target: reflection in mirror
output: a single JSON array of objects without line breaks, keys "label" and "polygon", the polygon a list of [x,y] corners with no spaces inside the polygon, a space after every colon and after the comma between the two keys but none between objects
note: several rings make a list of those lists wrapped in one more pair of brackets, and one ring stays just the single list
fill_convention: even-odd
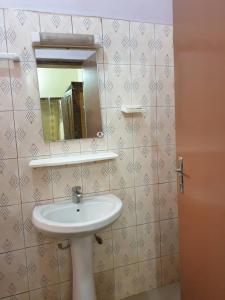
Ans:
[{"label": "reflection in mirror", "polygon": [[98,85],[98,81],[96,57],[96,50],[76,49],[70,49],[40,48],[35,50],[41,106],[42,119],[45,141],[56,141],[72,139],[89,138],[97,137],[102,130],[100,103]]}]

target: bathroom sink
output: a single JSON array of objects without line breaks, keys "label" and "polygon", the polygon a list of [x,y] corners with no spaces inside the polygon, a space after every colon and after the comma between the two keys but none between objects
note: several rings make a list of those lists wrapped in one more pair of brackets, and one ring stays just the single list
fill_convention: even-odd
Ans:
[{"label": "bathroom sink", "polygon": [[72,200],[44,205],[36,206],[33,211],[33,223],[38,229],[47,233],[57,235],[64,237],[73,236],[71,237],[88,235],[97,231],[109,225],[119,217],[122,207],[122,203],[120,199],[111,194],[106,194],[104,195],[87,197],[82,200],[81,203],[76,204],[71,201]]}]

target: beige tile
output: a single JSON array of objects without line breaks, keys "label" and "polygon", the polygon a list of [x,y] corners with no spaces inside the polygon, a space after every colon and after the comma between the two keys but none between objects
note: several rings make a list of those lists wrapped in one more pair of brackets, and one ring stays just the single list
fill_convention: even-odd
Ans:
[{"label": "beige tile", "polygon": [[174,64],[173,45],[173,27],[170,25],[160,25],[156,24],[155,27],[156,55],[156,65],[166,65],[173,66]]},{"label": "beige tile", "polygon": [[123,205],[122,212],[119,218],[113,223],[112,228],[114,229],[118,229],[131,226],[136,225],[136,211],[135,194],[135,190],[132,188],[127,188],[129,189],[114,190],[110,192],[112,193],[122,200]]},{"label": "beige tile", "polygon": [[130,66],[128,65],[122,65],[106,64],[104,65],[105,75],[105,87],[106,103],[107,107],[119,107],[119,108],[124,104],[131,104],[131,77]]},{"label": "beige tile", "polygon": [[53,284],[59,282],[58,264],[57,257],[56,247],[54,243],[51,244],[28,248],[26,250],[28,269],[28,273],[29,285],[30,289],[34,289],[44,287],[50,284]]},{"label": "beige tile", "polygon": [[104,61],[107,63],[125,64],[129,64],[130,62],[130,49],[129,44],[130,46],[129,27],[129,22],[127,21],[108,19],[102,19],[103,33],[104,56]]},{"label": "beige tile", "polygon": [[1,230],[0,241],[0,253],[24,248],[24,241],[23,230],[22,217],[21,206],[19,205],[13,205],[11,206],[5,206],[0,208],[0,226]]},{"label": "beige tile", "polygon": [[146,186],[135,187],[136,204],[137,224],[142,224],[157,221],[159,220],[159,208],[158,189],[158,185],[150,185]]},{"label": "beige tile", "polygon": [[77,186],[82,186],[81,175],[81,168],[78,164],[78,166],[70,166],[54,167],[52,170],[53,190],[53,194],[54,198],[67,197],[71,197],[72,195],[72,187]]},{"label": "beige tile", "polygon": [[157,91],[157,106],[175,106],[175,99],[174,80],[174,67],[164,66],[156,66],[156,71]]},{"label": "beige tile", "polygon": [[135,104],[143,106],[156,106],[156,84],[155,71],[155,67],[151,66],[137,65],[133,65],[131,66],[132,86],[132,104]]},{"label": "beige tile", "polygon": [[108,271],[106,271],[98,273],[95,274],[95,282],[97,298],[99,300],[115,300],[115,278],[113,269]]},{"label": "beige tile", "polygon": [[171,255],[175,254],[179,252],[178,232],[178,220],[176,219],[172,219],[170,220],[165,220],[160,222],[161,238],[161,255],[163,256],[167,255]]},{"label": "beige tile", "polygon": [[48,200],[53,198],[52,189],[52,182],[51,169],[49,168],[38,168],[34,169],[30,167],[29,166],[30,159],[24,158],[20,158],[18,161],[19,166],[20,178],[20,182],[22,202],[31,202],[35,201],[35,202],[43,200]]},{"label": "beige tile", "polygon": [[165,219],[169,219],[178,217],[177,197],[177,183],[175,182],[173,182],[171,183],[160,184],[159,187],[159,191],[160,211],[160,218],[161,220]]},{"label": "beige tile", "polygon": [[16,134],[18,150],[18,157],[35,157],[43,155],[49,155],[49,144],[44,142],[43,135],[42,123],[41,118],[41,110],[31,110],[27,111],[15,111]]},{"label": "beige tile", "polygon": [[[0,111],[12,110],[13,106],[12,105],[12,100],[11,89],[9,71],[9,66],[8,61],[4,60],[0,61]],[[0,38],[0,43],[1,43],[1,39]],[[1,45],[0,44],[0,49],[1,47]],[[1,10],[0,13],[1,15]],[[1,31],[1,26],[0,29]],[[0,34],[1,36],[1,32]]]},{"label": "beige tile", "polygon": [[132,119],[131,117],[124,114],[123,114],[119,108],[111,108],[107,110],[107,123],[108,141],[108,145],[109,149],[114,149],[131,148],[133,145],[133,136]]},{"label": "beige tile", "polygon": [[[71,251],[70,247],[66,249],[57,249],[58,258],[59,268],[59,272],[60,280],[61,282],[69,280],[73,279],[72,278],[72,264],[71,255]],[[67,241],[65,242],[69,243],[69,241]]]},{"label": "beige tile", "polygon": [[138,264],[132,264],[127,266],[115,269],[115,293],[116,299],[122,299],[126,297],[130,296],[139,292],[139,279]]},{"label": "beige tile", "polygon": [[157,134],[158,144],[161,145],[167,145],[171,144],[174,145],[175,143],[175,110],[176,109],[167,107],[168,108],[161,107],[157,107]]},{"label": "beige tile", "polygon": [[160,227],[158,222],[153,222],[155,223],[150,223],[142,225],[138,225],[137,228],[138,249],[138,251],[139,261],[144,260],[149,260],[153,258],[160,257]]},{"label": "beige tile", "polygon": [[12,295],[19,293],[26,292],[28,288],[27,276],[26,261],[25,250],[20,250],[16,251],[10,252],[4,254],[0,254],[0,279],[1,277],[0,284],[0,297],[4,297]]},{"label": "beige tile", "polygon": [[161,286],[162,281],[161,266],[161,262],[159,258],[157,259],[153,259],[142,262],[139,263],[139,270],[140,286],[141,292],[147,291],[158,287]]},{"label": "beige tile", "polygon": [[7,51],[6,39],[5,30],[4,17],[4,13],[3,9],[0,9],[0,37],[1,35],[0,42],[0,51],[4,52]]},{"label": "beige tile", "polygon": [[68,282],[61,283],[60,286],[60,290],[61,300],[71,300],[72,298],[72,284],[69,280]]},{"label": "beige tile", "polygon": [[5,298],[3,299],[6,300],[30,300],[29,295],[29,293],[23,293],[21,294],[20,294],[12,296]]},{"label": "beige tile", "polygon": [[77,140],[68,140],[56,142],[50,142],[50,153],[54,155],[63,155],[77,153],[79,154],[80,152],[80,141],[79,139]]},{"label": "beige tile", "polygon": [[163,285],[170,284],[179,280],[179,256],[177,255],[173,256],[166,256],[161,258],[162,268],[162,281]]},{"label": "beige tile", "polygon": [[119,156],[114,160],[110,161],[109,168],[110,166],[110,188],[113,189],[121,189],[134,186],[134,180],[133,159],[133,149],[122,149],[124,150],[116,151]]},{"label": "beige tile", "polygon": [[113,237],[114,263],[114,267],[124,266],[130,264],[137,262],[138,258],[137,253],[137,242],[136,229],[136,225],[131,227],[115,230],[113,230]]},{"label": "beige tile", "polygon": [[6,31],[8,50],[10,52],[14,52],[19,53],[20,57],[22,61],[35,61],[34,52],[32,46],[32,39],[31,32],[40,32],[39,21],[39,17],[38,13],[29,11],[20,10],[6,9],[5,12],[5,21]]},{"label": "beige tile", "polygon": [[47,13],[41,13],[40,16],[40,20],[41,32],[61,33],[72,33],[72,23],[71,16],[67,15],[63,15]]},{"label": "beige tile", "polygon": [[160,146],[158,150],[158,169],[159,181],[160,183],[171,182],[176,180],[176,147],[173,145],[169,145],[165,146]]},{"label": "beige tile", "polygon": [[48,243],[53,240],[47,235],[46,235],[42,232],[37,230],[34,225],[32,221],[32,213],[35,206],[38,205],[47,204],[51,202],[49,201],[41,201],[43,202],[31,203],[26,203],[22,205],[23,216],[23,220],[25,243],[26,247],[34,246],[46,243]]},{"label": "beige tile", "polygon": [[0,184],[1,188],[0,195],[0,206],[2,206],[14,204],[18,204],[21,202],[20,197],[19,178],[18,171],[18,167],[17,160],[15,159],[10,159],[6,160],[0,160]]},{"label": "beige tile", "polygon": [[4,112],[0,112],[0,129],[1,127],[0,136],[1,143],[0,148],[0,157],[1,159],[12,158],[16,158],[17,156],[16,144],[15,137],[15,130],[14,125],[13,112],[11,111],[6,111]]},{"label": "beige tile", "polygon": [[[102,40],[102,27],[101,20],[100,18],[92,17],[72,16],[73,32],[73,33],[78,34],[92,34],[97,35],[101,42]],[[97,49],[97,61],[100,63],[104,62],[103,61],[103,49],[101,48],[99,49]]]},{"label": "beige tile", "polygon": [[111,232],[107,232],[98,234],[102,239],[104,244],[98,244],[96,240],[94,238],[93,253],[93,263],[94,271],[95,273],[113,269],[113,245]]},{"label": "beige tile", "polygon": [[13,101],[14,109],[17,110],[25,110],[40,109],[40,100],[38,84],[37,71],[36,62],[22,62],[14,63],[10,62],[10,68],[11,84]]},{"label": "beige tile", "polygon": [[59,286],[54,285],[52,286],[48,286],[44,288],[35,290],[34,291],[30,291],[30,300],[60,300],[60,290]]},{"label": "beige tile", "polygon": [[134,148],[134,159],[135,179],[135,186],[146,185],[157,183],[158,179],[157,168],[157,148],[155,147],[142,147],[138,148]]},{"label": "beige tile", "polygon": [[154,33],[154,24],[147,23],[131,22],[130,23],[130,33],[131,55],[131,64],[153,65],[155,65],[155,54]]},{"label": "beige tile", "polygon": [[152,146],[157,144],[156,129],[156,108],[152,107],[150,107],[152,108],[146,107],[144,112],[143,113],[135,114],[133,116],[133,133],[134,147],[148,146]]}]

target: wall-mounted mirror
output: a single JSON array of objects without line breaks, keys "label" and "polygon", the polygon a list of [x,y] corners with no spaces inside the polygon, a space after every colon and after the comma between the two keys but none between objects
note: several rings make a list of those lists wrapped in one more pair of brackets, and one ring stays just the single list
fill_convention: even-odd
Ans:
[{"label": "wall-mounted mirror", "polygon": [[99,91],[98,86],[98,79],[96,57],[96,50],[67,48],[38,48],[35,49],[40,97],[42,120],[43,124],[44,136],[45,141],[58,141],[71,139],[90,138],[101,136],[102,128]]}]

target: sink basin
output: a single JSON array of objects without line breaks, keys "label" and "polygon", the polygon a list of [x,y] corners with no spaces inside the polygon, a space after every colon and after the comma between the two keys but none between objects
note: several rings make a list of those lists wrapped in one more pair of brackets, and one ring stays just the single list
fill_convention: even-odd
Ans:
[{"label": "sink basin", "polygon": [[50,234],[57,235],[62,238],[67,236],[82,236],[91,234],[109,225],[119,217],[122,207],[122,201],[114,195],[109,194],[105,195],[95,196],[85,198],[78,204],[73,203],[72,200],[44,205],[35,207],[33,211],[33,224],[40,230]]},{"label": "sink basin", "polygon": [[62,238],[70,239],[71,253],[72,257],[73,279],[73,300],[96,300],[96,296],[92,266],[92,256],[93,234],[103,228],[113,223],[120,215],[122,208],[122,203],[120,199],[111,194],[103,194],[105,195],[94,196],[83,198],[80,204],[76,204],[71,201],[60,202],[38,206],[35,207],[33,211],[32,221],[36,228],[48,234],[56,237],[57,239]]}]

